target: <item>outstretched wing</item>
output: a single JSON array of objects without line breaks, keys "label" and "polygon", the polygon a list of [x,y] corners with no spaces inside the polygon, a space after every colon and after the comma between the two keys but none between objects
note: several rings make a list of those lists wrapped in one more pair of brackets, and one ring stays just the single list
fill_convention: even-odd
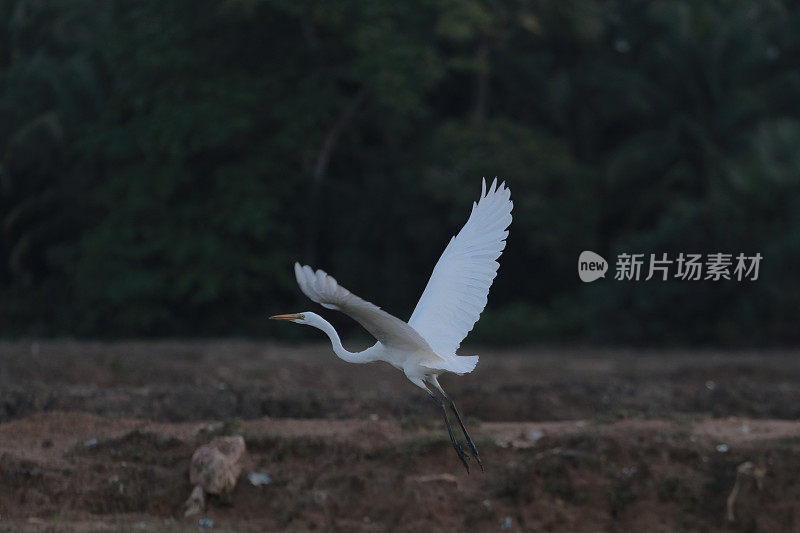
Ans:
[{"label": "outstretched wing", "polygon": [[362,299],[339,285],[334,278],[321,270],[314,271],[311,267],[295,263],[294,268],[297,281],[303,293],[313,301],[326,308],[341,311],[360,323],[366,330],[385,346],[406,349],[431,351],[430,347],[421,335],[408,324],[384,311],[377,306]]},{"label": "outstretched wing", "polygon": [[487,303],[488,293],[499,266],[497,260],[505,247],[513,204],[510,199],[510,190],[502,182],[498,187],[496,178],[487,193],[485,179],[482,183],[481,199],[473,207],[469,219],[458,234],[452,238],[437,263],[429,281],[409,321],[410,325],[422,336],[439,355],[448,357],[455,354],[462,341],[473,327]]}]

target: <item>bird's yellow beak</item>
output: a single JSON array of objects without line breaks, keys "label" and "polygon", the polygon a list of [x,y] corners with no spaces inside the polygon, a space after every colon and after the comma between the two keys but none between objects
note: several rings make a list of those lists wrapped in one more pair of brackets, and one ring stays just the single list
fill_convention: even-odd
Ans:
[{"label": "bird's yellow beak", "polygon": [[298,314],[283,314],[281,315],[276,315],[269,317],[271,320],[290,321],[296,320],[302,317]]}]

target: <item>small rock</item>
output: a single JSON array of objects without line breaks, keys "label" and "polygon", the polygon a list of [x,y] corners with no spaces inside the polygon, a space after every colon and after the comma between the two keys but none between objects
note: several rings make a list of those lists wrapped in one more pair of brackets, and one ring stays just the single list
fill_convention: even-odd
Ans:
[{"label": "small rock", "polygon": [[726,514],[726,519],[730,522],[737,522],[737,507],[739,517],[738,521],[741,523],[747,523],[752,518],[758,507],[757,503],[758,498],[755,492],[763,490],[763,480],[766,474],[766,469],[763,465],[757,466],[753,463],[749,461],[740,464],[737,468],[737,473],[735,482],[731,492],[727,499]]},{"label": "small rock", "polygon": [[748,425],[744,424],[738,428],[739,433],[745,435],[749,433],[750,429]]},{"label": "small rock", "polygon": [[202,518],[198,520],[198,527],[201,529],[210,529],[214,527],[214,523],[213,519],[209,518]]},{"label": "small rock", "polygon": [[184,504],[185,511],[183,515],[187,517],[199,514],[205,507],[205,496],[201,486],[197,484],[193,489],[189,497]]},{"label": "small rock", "polygon": [[717,451],[721,453],[726,453],[729,451],[729,447],[726,443],[721,443],[716,446],[716,451]]},{"label": "small rock", "polygon": [[314,501],[319,505],[320,505],[324,504],[327,499],[327,492],[325,491],[318,490],[314,492]]},{"label": "small rock", "polygon": [[637,466],[633,465],[631,466],[627,466],[622,468],[622,474],[626,477],[631,477],[635,475],[638,471],[638,470]]},{"label": "small rock", "polygon": [[505,531],[506,531],[510,530],[513,524],[513,520],[510,516],[506,516],[503,521],[501,525],[501,529]]},{"label": "small rock", "polygon": [[242,463],[245,453],[245,442],[241,435],[226,437],[216,437],[208,444],[200,447],[193,453],[190,469],[190,480],[193,485],[200,485],[205,492],[212,494],[221,494],[230,492],[234,487],[242,468]]},{"label": "small rock", "polygon": [[92,448],[90,447],[95,447],[98,443],[99,442],[97,438],[93,438],[84,442],[84,446],[87,447]]},{"label": "small rock", "polygon": [[372,421],[378,421],[379,419],[379,415],[374,413],[373,413],[369,415],[369,419]]},{"label": "small rock", "polygon": [[254,486],[259,487],[270,484],[272,480],[269,475],[261,472],[250,472],[247,476],[248,481]]},{"label": "small rock", "polygon": [[715,390],[716,386],[716,384],[713,380],[709,380],[705,382],[705,386],[707,390],[711,391]]},{"label": "small rock", "polygon": [[535,443],[540,439],[545,436],[545,433],[539,429],[535,428],[528,431],[525,435],[525,437],[527,440]]},{"label": "small rock", "polygon": [[235,486],[242,468],[245,454],[245,442],[242,436],[216,437],[210,443],[200,447],[193,454],[190,466],[190,482],[195,487],[185,503],[185,517],[197,514],[203,510],[205,505],[205,493],[224,495],[229,494]]}]

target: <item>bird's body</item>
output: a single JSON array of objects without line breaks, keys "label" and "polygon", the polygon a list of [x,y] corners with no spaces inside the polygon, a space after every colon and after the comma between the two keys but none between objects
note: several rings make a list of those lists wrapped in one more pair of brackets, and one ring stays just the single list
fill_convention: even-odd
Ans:
[{"label": "bird's body", "polygon": [[[403,371],[410,381],[438,399],[427,385],[431,385],[446,398],[446,394],[438,382],[438,376],[445,372],[460,374],[471,372],[477,364],[478,356],[458,356],[455,351],[477,321],[487,302],[488,291],[499,267],[497,260],[504,249],[513,205],[510,199],[510,190],[495,180],[487,192],[484,180],[480,201],[474,204],[468,221],[457,235],[451,239],[435,267],[428,283],[410,319],[406,322],[351,293],[323,271],[295,263],[295,275],[302,292],[312,300],[329,309],[339,310],[352,317],[377,339],[377,343],[364,351],[354,353],[346,350],[332,325],[315,313],[309,312],[275,316],[271,318],[310,325],[322,330],[330,337],[335,355],[348,362],[357,363],[384,361]],[[466,468],[467,455],[457,442],[451,430],[444,403],[441,403],[451,440]],[[452,401],[451,406],[461,426],[474,457],[480,462],[477,452]]]}]

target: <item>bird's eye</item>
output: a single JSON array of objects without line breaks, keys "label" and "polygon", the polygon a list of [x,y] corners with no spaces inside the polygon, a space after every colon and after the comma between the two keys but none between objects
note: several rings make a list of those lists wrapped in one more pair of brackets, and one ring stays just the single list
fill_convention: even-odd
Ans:
[{"label": "bird's eye", "polygon": [[298,319],[300,320],[304,320],[305,318],[306,317],[302,314],[298,314]]}]

